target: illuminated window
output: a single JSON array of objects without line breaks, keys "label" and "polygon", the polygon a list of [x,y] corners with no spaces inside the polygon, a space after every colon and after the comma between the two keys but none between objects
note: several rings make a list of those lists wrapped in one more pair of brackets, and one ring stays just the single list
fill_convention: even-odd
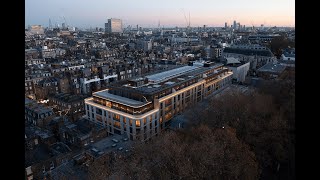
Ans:
[{"label": "illuminated window", "polygon": [[114,114],[113,118],[116,120],[120,120],[120,116],[118,114]]},{"label": "illuminated window", "polygon": [[106,102],[106,106],[110,108],[111,108],[112,104],[111,102],[107,101]]},{"label": "illuminated window", "polygon": [[140,120],[136,120],[136,127],[140,127]]},{"label": "illuminated window", "polygon": [[114,126],[118,128],[120,128],[120,123],[118,122],[114,122]]}]

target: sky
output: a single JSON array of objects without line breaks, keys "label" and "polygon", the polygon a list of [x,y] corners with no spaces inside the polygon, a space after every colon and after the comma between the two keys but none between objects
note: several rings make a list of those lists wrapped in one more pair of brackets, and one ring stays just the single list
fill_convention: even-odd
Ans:
[{"label": "sky", "polygon": [[161,27],[186,27],[190,16],[190,25],[196,27],[205,25],[211,27],[222,27],[226,21],[230,27],[234,20],[242,25],[251,26],[260,26],[262,23],[265,26],[295,26],[295,0],[25,0],[25,25],[36,25],[49,26],[49,17],[53,26],[57,24],[61,25],[65,21],[69,26],[82,28],[97,27],[104,27],[104,23],[110,18],[117,18],[122,19],[124,27],[130,25],[134,27],[138,25],[142,27],[158,27],[159,21]]}]

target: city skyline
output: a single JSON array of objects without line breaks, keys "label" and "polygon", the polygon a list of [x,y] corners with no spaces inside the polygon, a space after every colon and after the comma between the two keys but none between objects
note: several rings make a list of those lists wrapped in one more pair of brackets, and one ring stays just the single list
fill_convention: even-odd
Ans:
[{"label": "city skyline", "polygon": [[177,26],[182,27],[186,27],[190,15],[190,22],[191,26],[207,26],[224,27],[225,21],[230,26],[235,20],[243,25],[250,26],[260,26],[262,23],[265,26],[282,26],[295,27],[295,2],[292,0],[282,0],[256,1],[244,0],[208,1],[210,0],[194,1],[179,0],[171,1],[167,0],[161,1],[154,1],[150,2],[145,0],[135,1],[124,0],[120,2],[116,1],[108,1],[96,0],[86,1],[82,0],[72,1],[65,1],[59,0],[51,1],[29,0],[25,2],[25,26],[38,24],[44,26],[48,26],[51,18],[52,25],[61,24],[66,21],[69,26],[84,28],[91,27],[103,27],[109,18],[117,18],[122,19],[124,27],[130,25],[134,26],[138,25],[144,27],[158,27],[159,23],[161,27],[173,27]]}]

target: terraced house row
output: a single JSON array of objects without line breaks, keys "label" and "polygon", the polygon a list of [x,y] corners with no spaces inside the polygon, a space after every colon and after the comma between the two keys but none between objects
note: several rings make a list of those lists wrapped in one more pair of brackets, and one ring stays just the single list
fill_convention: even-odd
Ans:
[{"label": "terraced house row", "polygon": [[232,76],[232,72],[222,64],[209,62],[207,63],[201,63],[197,62],[189,65],[176,68],[168,71],[127,80],[120,81],[110,85],[107,89],[93,93],[92,97],[85,99],[85,107],[87,119],[107,127],[108,133],[113,134],[126,134],[132,140],[146,140],[158,134],[167,127],[173,117],[218,90],[231,83]]}]

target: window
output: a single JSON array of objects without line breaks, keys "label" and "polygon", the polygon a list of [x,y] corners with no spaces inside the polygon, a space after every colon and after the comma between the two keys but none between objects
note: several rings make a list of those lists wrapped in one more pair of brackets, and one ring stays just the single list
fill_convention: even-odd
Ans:
[{"label": "window", "polygon": [[111,102],[107,101],[106,102],[106,106],[110,108],[111,108],[112,104]]},{"label": "window", "polygon": [[114,126],[118,128],[120,128],[120,123],[118,122],[114,122]]},{"label": "window", "polygon": [[36,145],[38,145],[38,139],[34,139],[35,146]]},{"label": "window", "polygon": [[113,117],[114,120],[120,120],[120,116],[118,114],[114,114]]},{"label": "window", "polygon": [[140,127],[140,120],[136,120],[136,127]]},{"label": "window", "polygon": [[96,108],[96,114],[102,115],[102,110],[98,108]]},{"label": "window", "polygon": [[96,118],[98,121],[102,122],[102,117],[98,115]]}]

